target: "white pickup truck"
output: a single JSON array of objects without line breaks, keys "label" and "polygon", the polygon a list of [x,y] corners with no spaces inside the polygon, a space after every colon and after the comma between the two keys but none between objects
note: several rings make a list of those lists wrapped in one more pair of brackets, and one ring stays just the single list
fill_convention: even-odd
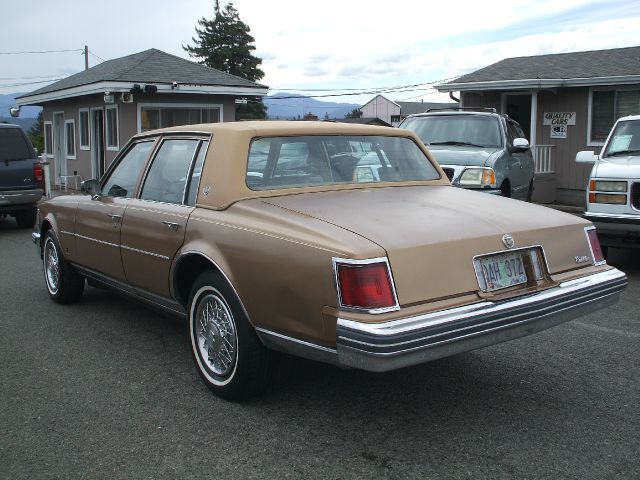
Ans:
[{"label": "white pickup truck", "polygon": [[594,163],[591,173],[587,193],[587,207],[584,216],[596,225],[600,242],[603,247],[633,247],[640,248],[640,115],[622,117],[617,121],[608,137],[600,155],[596,155],[591,151],[580,151],[576,156],[576,163]]}]

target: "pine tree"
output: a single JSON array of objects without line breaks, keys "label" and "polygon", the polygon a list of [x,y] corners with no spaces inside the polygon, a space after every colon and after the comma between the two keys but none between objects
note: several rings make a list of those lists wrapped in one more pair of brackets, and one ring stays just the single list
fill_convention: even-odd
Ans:
[{"label": "pine tree", "polygon": [[255,50],[254,39],[250,34],[250,29],[240,18],[238,12],[230,1],[222,10],[218,0],[214,0],[214,19],[208,20],[204,17],[197,21],[201,28],[195,27],[197,36],[192,38],[194,45],[183,46],[184,50],[201,63],[213,68],[253,81],[258,81],[264,77],[264,73],[260,68],[262,60],[251,53]]}]

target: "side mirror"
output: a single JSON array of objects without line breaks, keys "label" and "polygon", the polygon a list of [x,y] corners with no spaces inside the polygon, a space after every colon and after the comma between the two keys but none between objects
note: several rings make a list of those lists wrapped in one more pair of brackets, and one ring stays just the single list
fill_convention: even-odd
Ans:
[{"label": "side mirror", "polygon": [[9,111],[12,118],[13,116],[14,118],[19,117],[20,113],[20,108],[19,106],[17,107],[10,107]]},{"label": "side mirror", "polygon": [[100,185],[98,180],[94,179],[90,179],[82,182],[80,189],[82,193],[88,194],[93,196],[100,194]]},{"label": "side mirror", "polygon": [[512,145],[514,151],[520,151],[520,152],[528,150],[530,147],[530,145],[527,139],[523,138],[515,138]]},{"label": "side mirror", "polygon": [[599,155],[595,155],[593,151],[581,151],[577,153],[575,160],[578,163],[594,163],[599,159]]}]

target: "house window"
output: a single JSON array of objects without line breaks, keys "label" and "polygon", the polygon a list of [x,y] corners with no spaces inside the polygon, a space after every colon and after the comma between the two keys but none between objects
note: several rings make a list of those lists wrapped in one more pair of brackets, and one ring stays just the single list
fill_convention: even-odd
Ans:
[{"label": "house window", "polygon": [[640,90],[592,90],[591,95],[590,124],[590,130],[589,145],[603,145],[616,120],[624,116],[640,114]]},{"label": "house window", "polygon": [[65,146],[66,158],[71,159],[76,159],[75,130],[75,120],[65,120]]},{"label": "house window", "polygon": [[118,106],[110,106],[106,108],[106,138],[107,150],[119,151],[118,119]]},{"label": "house window", "polygon": [[79,145],[81,150],[90,150],[89,110],[87,109],[79,109]]},{"label": "house window", "polygon": [[139,130],[142,132],[155,129],[184,125],[204,123],[217,123],[221,121],[221,106],[216,105],[212,105],[204,107],[200,105],[140,105],[140,126]]},{"label": "house window", "polygon": [[52,122],[47,120],[44,124],[44,153],[48,156],[53,156],[52,139]]}]

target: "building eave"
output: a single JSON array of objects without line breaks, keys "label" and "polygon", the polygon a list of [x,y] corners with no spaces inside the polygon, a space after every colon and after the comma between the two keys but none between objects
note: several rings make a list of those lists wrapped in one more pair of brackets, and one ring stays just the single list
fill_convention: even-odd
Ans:
[{"label": "building eave", "polygon": [[608,85],[617,85],[640,84],[640,75],[627,75],[619,76],[560,79],[533,79],[511,80],[502,80],[479,82],[473,82],[449,83],[434,86],[440,92],[471,91],[504,90],[519,90],[542,89],[565,87],[588,87]]},{"label": "building eave", "polygon": [[129,92],[135,83],[142,85],[148,84],[157,86],[157,93],[172,94],[194,94],[240,96],[267,96],[269,87],[253,87],[187,84],[179,84],[176,88],[169,84],[163,84],[151,82],[125,82],[103,81],[34,95],[26,94],[16,99],[16,104],[20,106],[33,105],[41,105],[48,102],[96,94]]}]

